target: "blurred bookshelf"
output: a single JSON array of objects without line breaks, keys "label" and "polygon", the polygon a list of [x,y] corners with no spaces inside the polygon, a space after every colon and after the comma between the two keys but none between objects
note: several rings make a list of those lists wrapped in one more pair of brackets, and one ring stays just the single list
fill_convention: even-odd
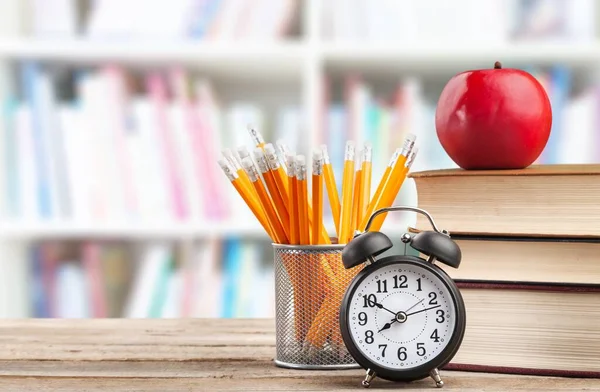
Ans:
[{"label": "blurred bookshelf", "polygon": [[[8,0],[0,3],[0,98],[2,102],[0,181],[0,317],[273,317],[272,253],[268,238],[219,170],[216,160],[222,149],[252,144],[245,127],[251,122],[271,143],[282,138],[292,150],[308,154],[311,148],[326,142],[336,172],[340,174],[345,140],[372,141],[374,187],[390,156],[409,131],[417,135],[420,152],[412,170],[456,167],[437,142],[433,120],[436,99],[448,78],[461,70],[492,67],[495,61],[532,72],[545,85],[552,101],[554,119],[551,142],[538,163],[591,163],[600,161],[600,80],[599,6],[592,0],[546,1],[498,0],[415,1],[319,0],[261,0],[250,2],[227,0],[128,1],[104,0]],[[388,219],[383,229],[398,237],[415,218],[413,214]],[[396,204],[417,205],[414,183],[406,181]],[[217,304],[208,310],[201,303]]]}]

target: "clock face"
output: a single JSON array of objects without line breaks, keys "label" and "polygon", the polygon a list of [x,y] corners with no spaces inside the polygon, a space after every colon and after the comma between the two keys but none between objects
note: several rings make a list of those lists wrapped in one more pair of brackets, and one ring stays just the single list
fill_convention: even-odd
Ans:
[{"label": "clock face", "polygon": [[388,264],[375,270],[359,282],[348,302],[347,313],[348,330],[355,346],[365,358],[381,367],[395,370],[410,369],[426,364],[440,354],[448,346],[455,331],[456,315],[455,303],[446,284],[435,274],[428,269],[413,263],[399,263]]}]

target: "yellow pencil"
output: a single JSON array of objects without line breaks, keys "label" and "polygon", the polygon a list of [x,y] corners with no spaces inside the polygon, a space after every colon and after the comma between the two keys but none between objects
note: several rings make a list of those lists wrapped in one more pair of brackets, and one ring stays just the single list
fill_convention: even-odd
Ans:
[{"label": "yellow pencil", "polygon": [[242,159],[242,165],[256,190],[263,207],[268,218],[277,242],[283,244],[289,243],[288,238],[287,237],[270,198],[260,178],[258,171],[251,158],[248,156]]},{"label": "yellow pencil", "polygon": [[322,178],[323,170],[323,155],[321,151],[317,150],[313,152],[312,188],[312,240],[311,245],[317,245],[321,243],[320,239],[321,235],[321,226],[323,219],[323,182]]},{"label": "yellow pencil", "polygon": [[277,237],[274,233],[259,201],[254,197],[245,183],[243,183],[231,164],[225,159],[219,159],[218,163],[236,190],[247,204],[250,209],[272,240],[276,242],[278,241]]},{"label": "yellow pencil", "polygon": [[400,156],[401,148],[397,148],[391,158],[381,178],[377,188],[373,196],[367,204],[367,208],[363,216],[361,223],[357,229],[361,230],[365,228],[361,225],[374,211],[376,201],[381,197],[381,194],[385,185],[388,180],[392,170]]},{"label": "yellow pencil", "polygon": [[[378,209],[392,206],[403,183],[413,163],[418,152],[418,148],[414,147],[411,152],[409,157],[397,178],[393,178],[389,188],[384,191],[384,196]],[[369,229],[371,231],[379,231],[381,228],[388,213],[384,213],[377,216],[373,221]]]},{"label": "yellow pencil", "polygon": [[231,149],[227,148],[222,150],[222,154],[233,167],[240,179],[240,181],[245,183],[247,187],[250,191],[252,195],[257,198],[258,197],[251,183],[247,174],[244,170],[241,165],[241,161],[237,159]]},{"label": "yellow pencil", "polygon": [[288,186],[286,175],[283,165],[281,165],[274,146],[270,143],[264,145],[264,150],[268,165],[276,181],[277,188],[283,200],[287,200],[289,191]]},{"label": "yellow pencil", "polygon": [[295,165],[295,154],[288,152],[286,155],[286,161],[288,181],[288,187],[289,191],[288,196],[289,211],[290,217],[290,244],[299,245],[299,217],[298,194],[298,189]]},{"label": "yellow pencil", "polygon": [[278,151],[278,155],[280,160],[281,165],[287,172],[286,161],[286,157],[289,152],[290,152],[289,148],[285,142],[281,139],[280,139],[276,141],[276,146]]},{"label": "yellow pencil", "polygon": [[371,183],[372,165],[372,146],[368,141],[364,146],[362,164],[362,172],[361,177],[360,192],[361,196],[359,200],[359,207],[357,219],[357,227],[362,221],[367,209],[368,204],[370,199]]},{"label": "yellow pencil", "polygon": [[348,242],[351,237],[352,221],[351,223],[352,213],[352,196],[354,176],[354,168],[355,146],[353,141],[347,141],[345,149],[345,158],[342,185],[342,196],[340,224],[339,230],[340,234],[339,243],[344,244]]},{"label": "yellow pencil", "polygon": [[350,234],[352,238],[354,232],[356,229],[359,222],[358,219],[359,210],[360,206],[362,174],[362,149],[356,153],[355,162],[355,176],[353,190],[351,225]]},{"label": "yellow pencil", "polygon": [[250,153],[247,147],[243,145],[238,147],[237,147],[236,151],[238,155],[240,163],[241,164],[244,158],[245,159],[246,157],[250,157]]},{"label": "yellow pencil", "polygon": [[287,238],[289,239],[289,214],[287,208],[287,193],[285,200],[281,195],[278,189],[274,174],[269,168],[267,162],[264,151],[258,146],[254,151],[254,159],[266,184],[274,206]]},{"label": "yellow pencil", "polygon": [[341,206],[333,169],[328,153],[327,146],[323,144],[321,145],[321,149],[323,156],[324,165],[323,169],[324,173],[324,178],[332,215],[337,236],[340,237],[340,222]]},{"label": "yellow pencil", "polygon": [[310,240],[308,216],[308,198],[307,191],[306,168],[306,160],[304,155],[298,155],[296,158],[296,175],[298,183],[298,202],[299,206],[298,210],[299,214],[299,236],[300,244],[305,245],[310,244]]},{"label": "yellow pencil", "polygon": [[398,178],[404,167],[407,159],[414,146],[416,137],[410,133],[406,138],[404,144],[394,165],[386,179],[382,178],[383,184],[380,192],[375,194],[359,227],[359,230],[364,230],[368,220],[374,211],[380,208],[382,197],[387,191],[395,178]]}]

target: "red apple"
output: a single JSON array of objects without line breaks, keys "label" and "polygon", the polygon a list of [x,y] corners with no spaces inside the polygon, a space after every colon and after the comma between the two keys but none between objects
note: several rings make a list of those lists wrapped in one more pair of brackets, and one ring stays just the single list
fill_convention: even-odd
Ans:
[{"label": "red apple", "polygon": [[452,160],[463,169],[520,169],[531,165],[541,154],[549,138],[552,121],[551,104],[543,87],[530,73],[517,69],[503,69],[498,61],[493,69],[475,70],[463,72],[452,77],[444,88],[439,98],[435,116],[435,124],[438,137],[443,147]]}]

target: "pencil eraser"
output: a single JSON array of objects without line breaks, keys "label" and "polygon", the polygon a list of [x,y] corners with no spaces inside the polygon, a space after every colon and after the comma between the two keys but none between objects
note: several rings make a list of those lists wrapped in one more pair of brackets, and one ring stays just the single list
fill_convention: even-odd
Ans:
[{"label": "pencil eraser", "polygon": [[296,164],[299,165],[305,165],[306,163],[306,159],[304,155],[297,155],[295,158]]},{"label": "pencil eraser", "polygon": [[319,160],[323,159],[323,153],[322,151],[318,149],[314,149],[313,152],[313,160]]},{"label": "pencil eraser", "polygon": [[219,158],[218,161],[219,166],[225,170],[228,167],[226,166],[230,166],[229,162],[224,158]]},{"label": "pencil eraser", "polygon": [[230,181],[234,181],[238,176],[234,169],[225,158],[220,158],[219,160],[218,158],[218,163]]}]

